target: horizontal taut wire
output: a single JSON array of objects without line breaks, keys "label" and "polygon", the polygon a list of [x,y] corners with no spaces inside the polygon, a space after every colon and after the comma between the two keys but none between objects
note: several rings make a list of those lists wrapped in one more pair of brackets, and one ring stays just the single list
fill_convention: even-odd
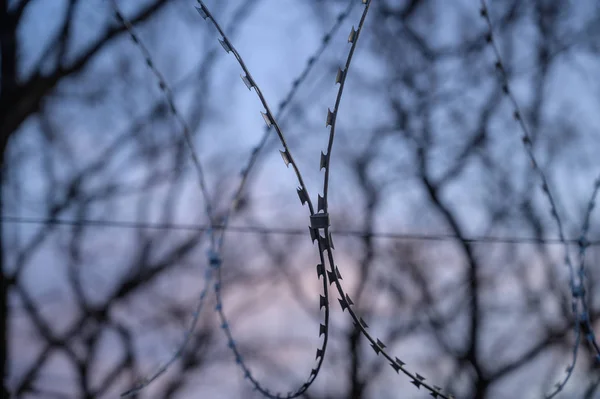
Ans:
[{"label": "horizontal taut wire", "polygon": [[[67,219],[49,219],[29,217],[0,216],[0,224],[26,224],[76,226],[104,227],[130,229],[147,229],[193,231],[204,231],[209,229],[210,225],[175,223],[160,223],[125,221],[94,219],[71,220]],[[451,241],[459,238],[452,234],[429,234],[386,232],[372,232],[353,230],[335,230],[335,235],[353,237],[366,237],[401,240],[432,241]],[[563,243],[559,238],[513,237],[490,236],[486,235],[470,237],[463,239],[468,242],[477,243],[528,244],[543,244],[554,245]],[[249,233],[267,235],[306,235],[305,229],[282,228],[257,226],[228,226],[227,230],[240,233]],[[567,239],[566,242],[570,244],[579,244],[579,239]],[[600,246],[600,240],[589,241],[590,246]],[[224,227],[216,224],[213,229],[220,230]]]}]

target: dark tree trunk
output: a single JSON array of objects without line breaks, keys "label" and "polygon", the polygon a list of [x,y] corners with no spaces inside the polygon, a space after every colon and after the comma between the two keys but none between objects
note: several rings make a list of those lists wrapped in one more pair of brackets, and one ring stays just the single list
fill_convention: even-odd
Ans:
[{"label": "dark tree trunk", "polygon": [[[0,95],[0,215],[3,215],[3,199],[6,151],[8,143],[10,130],[6,129],[7,120],[10,116],[10,107],[16,87],[17,53],[16,28],[16,19],[8,11],[8,0],[0,0],[0,47],[1,61],[0,72],[1,76]],[[8,324],[9,314],[8,299],[9,283],[6,271],[3,247],[4,226],[0,224],[0,375],[2,379],[0,397],[9,398],[8,385]]]}]

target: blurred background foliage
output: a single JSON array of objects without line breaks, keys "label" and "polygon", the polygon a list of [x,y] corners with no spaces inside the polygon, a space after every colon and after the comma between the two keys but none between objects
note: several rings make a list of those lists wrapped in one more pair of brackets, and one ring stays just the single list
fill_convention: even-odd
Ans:
[{"label": "blurred background foliage", "polygon": [[[562,246],[540,182],[525,153],[511,103],[503,93],[477,2],[462,0],[374,0],[347,82],[332,158],[330,212],[338,266],[357,309],[390,350],[431,381],[460,398],[539,398],[564,377],[575,342],[568,275]],[[0,124],[1,184],[0,367],[5,398],[114,398],[171,356],[189,322],[207,269],[204,205],[181,129],[168,110],[157,82],[111,8],[109,0],[0,0]],[[568,239],[577,240],[600,165],[600,79],[600,4],[593,0],[493,0],[489,12],[512,89],[531,131],[534,153],[549,182]],[[270,135],[231,224],[247,228],[227,231],[223,268],[224,301],[237,342],[258,379],[285,393],[303,383],[312,366],[318,338],[320,285],[314,271],[319,257],[308,236],[306,211],[299,205],[293,175],[282,164],[275,134]],[[150,50],[154,62],[173,90],[177,107],[191,127],[217,215],[227,209],[242,168],[264,130],[260,104],[239,80],[239,65],[220,48],[213,30],[198,17],[192,0],[123,0],[118,3]],[[207,2],[240,52],[272,107],[282,100],[348,1],[235,0]],[[422,398],[427,397],[374,354],[332,297],[331,335],[323,370],[305,398]],[[137,396],[151,398],[255,398],[228,349],[209,298],[189,346],[169,371]],[[357,6],[335,35],[280,121],[313,198],[321,190],[320,153],[326,146],[325,116],[335,99],[334,77],[348,50],[347,33],[360,16]],[[600,398],[595,352],[583,341],[572,378],[559,398]],[[599,318],[597,245],[587,250],[587,294],[592,322]],[[589,239],[598,238],[597,215],[592,215]]]}]

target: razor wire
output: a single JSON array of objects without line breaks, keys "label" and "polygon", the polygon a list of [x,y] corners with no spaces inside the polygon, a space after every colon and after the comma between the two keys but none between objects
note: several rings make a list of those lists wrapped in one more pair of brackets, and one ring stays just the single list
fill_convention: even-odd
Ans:
[{"label": "razor wire", "polygon": [[[217,304],[216,308],[222,320],[222,327],[229,340],[229,346],[235,353],[237,362],[244,371],[246,377],[253,381],[255,388],[264,394],[279,398],[284,396],[270,394],[269,390],[263,387],[256,381],[243,361],[234,341],[222,308],[222,302],[220,294],[221,282],[221,257],[220,253],[224,242],[224,236],[230,216],[237,206],[249,174],[267,140],[271,124],[267,123],[267,127],[260,143],[253,151],[247,166],[243,169],[241,174],[242,178],[237,190],[221,224],[221,234],[216,243],[213,231],[214,221],[212,217],[212,210],[207,206],[207,213],[212,226],[206,229],[211,241],[211,247],[207,252],[210,268],[206,271],[204,287],[200,294],[190,327],[185,332],[183,343],[177,349],[170,359],[157,370],[150,378],[146,378],[133,388],[125,392],[120,396],[130,396],[140,391],[161,375],[182,353],[189,340],[196,325],[209,286],[213,276],[213,269],[217,270],[217,281],[214,286],[217,299]],[[159,81],[159,85],[168,101],[171,113],[184,125],[184,133],[200,178],[201,189],[206,192],[201,168],[185,121],[177,111],[171,92],[163,77],[155,66],[147,49],[133,30],[131,25],[119,10],[115,0],[111,0],[116,14],[120,22],[124,24],[134,43],[139,47],[143,54],[147,65]],[[345,10],[339,14],[335,24],[323,37],[318,51],[310,57],[305,68],[297,79],[293,83],[292,88],[279,106],[278,114],[282,113],[293,98],[301,83],[305,80],[318,58],[323,54],[333,35],[339,28],[354,7],[354,3],[350,2]],[[292,398],[301,395],[312,383],[316,377],[322,364],[328,338],[328,322],[329,308],[325,305],[325,323],[320,325],[319,335],[325,335],[323,345],[317,349],[317,357],[319,362],[316,368],[311,370],[309,380],[294,393],[289,392],[285,398]],[[235,55],[247,75],[243,78],[249,90],[254,87],[267,111],[263,116],[266,122],[270,119],[275,121],[258,87],[254,85],[251,77],[239,55]],[[201,15],[208,17],[208,9],[199,1],[200,7],[196,8]],[[224,38],[221,43],[225,48],[225,35],[214,19],[215,25]],[[328,296],[326,283],[324,280],[324,298]],[[296,167],[295,169],[302,188],[302,179]],[[281,140],[283,136],[277,125],[275,125]],[[284,141],[284,146],[288,154],[287,146]],[[236,54],[235,49],[229,48]]]},{"label": "razor wire", "polygon": [[[183,344],[165,367],[144,385],[125,392],[125,396],[137,392],[161,374],[181,353],[193,330],[211,279],[216,273],[216,281],[213,287],[217,303],[215,308],[221,320],[221,327],[228,340],[228,345],[234,354],[236,362],[257,391],[269,398],[294,398],[305,392],[319,374],[327,346],[329,325],[329,298],[327,281],[335,285],[340,296],[338,300],[343,312],[347,309],[355,325],[367,339],[376,354],[385,357],[396,372],[405,374],[417,388],[423,387],[434,397],[450,399],[452,395],[442,392],[441,388],[430,384],[422,375],[408,370],[405,362],[388,354],[384,343],[367,332],[368,324],[352,309],[353,301],[341,285],[342,276],[335,263],[333,252],[334,248],[328,210],[328,192],[331,156],[335,135],[335,127],[345,83],[354,52],[372,0],[361,0],[364,8],[357,30],[352,26],[348,40],[351,45],[344,69],[339,68],[335,80],[339,87],[333,111],[327,110],[326,127],[330,127],[327,153],[321,152],[320,169],[324,169],[323,195],[318,195],[316,213],[299,169],[291,153],[277,119],[312,66],[328,44],[332,34],[349,14],[353,6],[353,2],[340,14],[332,31],[323,37],[319,52],[308,60],[307,66],[299,78],[295,80],[288,96],[280,103],[278,115],[274,116],[259,88],[238,52],[203,2],[199,0],[196,8],[201,17],[214,25],[220,35],[219,41],[225,52],[233,54],[244,73],[241,78],[249,90],[254,89],[265,111],[261,113],[267,127],[259,144],[253,150],[247,165],[241,172],[241,181],[219,226],[213,218],[200,164],[195,153],[192,141],[184,120],[177,111],[169,88],[152,62],[149,52],[133,31],[133,28],[118,10],[116,0],[112,0],[118,18],[126,27],[132,39],[144,55],[147,64],[159,81],[159,85],[166,97],[172,114],[184,127],[184,131],[199,177],[200,186],[206,199],[206,211],[211,224],[207,230],[211,243],[207,255],[210,266],[206,273],[205,285],[195,312],[193,325],[186,333]],[[317,241],[321,263],[317,265],[317,277],[323,281],[323,293],[320,297],[320,309],[325,308],[324,322],[319,326],[319,337],[324,334],[323,343],[317,349],[316,356],[317,366],[312,369],[306,382],[297,389],[286,394],[273,393],[262,385],[252,374],[236,344],[224,311],[221,293],[222,285],[222,249],[231,214],[235,211],[240,200],[249,174],[267,140],[271,127],[275,130],[283,148],[280,153],[286,166],[292,166],[299,185],[297,192],[302,205],[308,204],[310,219],[309,233],[313,243]],[[578,244],[580,261],[577,276],[570,258],[568,244],[558,212],[557,203],[551,191],[546,176],[534,157],[532,138],[515,97],[510,89],[508,76],[493,35],[493,27],[485,0],[481,0],[481,14],[488,26],[486,40],[494,52],[503,90],[513,106],[513,117],[518,123],[522,132],[522,143],[533,168],[542,180],[542,190],[550,205],[550,213],[558,228],[559,241],[565,248],[565,262],[568,267],[571,290],[571,306],[576,320],[574,329],[576,337],[571,365],[566,369],[565,378],[556,384],[556,389],[546,397],[551,398],[561,391],[571,376],[576,363],[581,334],[581,324],[585,326],[587,342],[596,350],[596,359],[600,361],[600,352],[591,324],[585,296],[585,251],[590,244],[587,237],[591,215],[600,186],[600,177],[595,182],[593,192],[587,208]],[[324,251],[326,251],[330,270],[326,270]],[[214,230],[218,225],[221,233],[217,239]]]},{"label": "razor wire", "polygon": [[564,236],[562,223],[558,211],[555,198],[552,194],[545,174],[536,160],[533,150],[532,136],[524,120],[524,115],[510,87],[508,74],[501,57],[499,49],[493,31],[493,26],[486,0],[481,0],[480,16],[485,20],[487,27],[485,39],[493,51],[495,58],[495,67],[501,80],[503,93],[508,97],[513,109],[513,117],[518,124],[522,133],[521,140],[532,167],[537,173],[542,183],[541,188],[550,205],[550,213],[557,226],[560,240],[563,244],[565,253],[564,261],[568,268],[571,293],[571,307],[574,317],[574,328],[575,340],[572,350],[572,358],[570,363],[565,369],[563,378],[554,384],[554,389],[549,393],[545,395],[546,399],[552,398],[562,391],[573,373],[577,360],[578,351],[581,341],[581,323],[586,327],[586,339],[596,353],[596,362],[600,362],[600,349],[597,343],[590,319],[586,301],[585,286],[585,253],[587,246],[587,234],[589,230],[589,222],[595,203],[595,198],[600,187],[600,177],[595,181],[592,195],[587,208],[578,245],[579,249],[579,266],[576,279],[574,267],[571,261],[568,244]]}]

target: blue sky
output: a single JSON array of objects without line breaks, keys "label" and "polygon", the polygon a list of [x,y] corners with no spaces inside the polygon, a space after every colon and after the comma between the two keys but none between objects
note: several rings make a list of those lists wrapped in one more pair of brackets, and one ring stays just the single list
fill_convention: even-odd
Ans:
[{"label": "blue sky", "polygon": [[[217,58],[205,88],[191,83],[176,93],[179,110],[189,116],[189,104],[200,105],[205,115],[196,140],[200,158],[207,166],[209,187],[227,192],[221,197],[227,200],[237,181],[238,172],[263,133],[262,108],[254,92],[248,91],[239,76],[242,71],[233,57],[220,49],[217,31],[198,16],[191,0],[177,0],[157,19],[136,28],[170,86],[187,76],[210,51],[217,50]],[[61,127],[75,156],[72,162],[54,159],[59,182],[97,157],[133,116],[143,115],[162,94],[138,50],[125,36],[98,57],[84,75],[60,86],[48,107],[50,116]],[[600,167],[597,161],[600,85],[595,77],[598,60],[575,47],[556,64],[545,89],[544,134],[536,154],[544,164],[554,139],[562,134],[561,123],[569,124],[576,137],[549,172],[558,200],[569,231],[577,231],[585,201]],[[232,39],[274,111],[344,4],[327,7],[331,13],[319,14],[304,4],[289,0],[260,0]],[[361,227],[363,202],[355,197],[356,183],[347,168],[347,156],[360,153],[371,135],[371,129],[392,124],[387,95],[410,96],[391,87],[386,80],[396,73],[389,56],[378,50],[376,39],[370,30],[375,28],[368,22],[351,70],[338,122],[338,135],[334,146],[331,204],[340,213],[331,215],[337,226]],[[336,97],[335,72],[348,51],[347,31],[360,18],[356,8],[298,94],[295,114],[283,123],[284,131],[306,180],[313,201],[322,190],[322,173],[318,170],[320,151],[326,149],[325,115]],[[453,60],[440,64],[434,97],[453,96],[435,110],[435,136],[439,140],[432,152],[432,168],[440,175],[455,156],[469,127],[475,124],[482,98],[496,83],[490,79],[464,88],[464,79],[470,72],[494,69],[490,50],[487,59],[474,60],[471,71]],[[380,147],[380,158],[374,169],[375,180],[392,180],[376,221],[377,230],[433,232],[445,231],[432,214],[419,211],[424,191],[414,180],[412,149],[391,140]],[[308,212],[298,204],[294,174],[285,167],[277,150],[282,147],[273,140],[252,182],[253,220],[269,226],[304,228],[308,223]],[[48,195],[63,195],[59,187],[47,182],[37,119],[27,122],[13,148],[29,155],[20,172],[25,200],[14,207],[14,215],[43,216]],[[438,3],[415,29],[429,35],[440,47],[479,34],[483,27],[472,2]],[[444,193],[471,234],[484,233],[490,220],[484,200],[489,188],[477,162]],[[105,230],[89,240],[89,256],[101,249],[106,256],[96,256],[86,271],[86,283],[92,296],[100,298],[119,273],[135,234],[118,236]],[[39,1],[26,15],[27,20],[20,34],[24,44],[22,71],[25,75],[39,59],[41,50],[53,35],[66,1]],[[56,273],[67,268],[59,260],[65,244],[59,236],[36,254],[27,270],[26,283],[41,296],[65,288],[64,273]],[[520,171],[528,165],[507,101],[491,125],[492,157],[505,168]],[[530,45],[539,39],[525,24],[513,33],[516,45],[511,49],[501,42],[501,49],[515,51],[515,79],[510,83],[520,104],[531,103],[531,80],[535,73]],[[78,8],[74,54],[115,20],[108,17],[109,1],[93,0]],[[107,172],[94,181],[85,182],[90,190],[110,176],[118,181],[135,182],[157,171],[143,163],[127,164],[137,147],[124,147],[116,159],[107,160]],[[200,195],[193,177],[184,184],[175,211],[177,222],[205,222]],[[93,217],[134,220],[143,198],[134,197],[91,206]],[[316,297],[313,270],[317,259],[307,237],[298,246],[310,256],[298,259],[295,269],[310,269],[305,288]],[[245,320],[248,324],[237,329],[247,335],[276,318],[268,312],[287,312],[293,301],[288,297],[284,306]],[[223,26],[227,26],[240,1],[205,1]],[[155,124],[147,136],[166,146],[173,132],[181,132],[173,120]],[[573,26],[582,26],[593,4],[589,2],[573,9],[561,32],[566,38]],[[340,264],[356,265],[353,241],[333,238],[338,247]],[[164,358],[170,351],[155,344],[161,337],[149,337],[150,359]],[[242,377],[228,365],[223,368],[236,384],[225,382],[218,389],[243,387]],[[106,94],[95,104],[79,102],[76,95],[89,91]],[[409,48],[398,42],[396,55],[401,65],[412,64]],[[158,219],[161,201],[152,201],[146,216],[148,220]],[[189,283],[169,281],[167,291],[187,286],[186,298],[195,294]],[[142,3],[133,0],[118,2],[126,14]],[[549,208],[537,185],[536,202],[546,215]],[[265,254],[255,253],[249,267],[260,269]],[[456,260],[453,250],[439,250],[440,256]],[[524,192],[532,182],[515,177]],[[21,227],[25,238],[39,227]],[[530,236],[530,232],[503,230],[499,232]],[[157,158],[154,167],[168,164],[168,158]],[[232,235],[230,251],[236,254],[236,237]],[[316,386],[332,382],[326,373]],[[141,305],[150,315],[155,303]],[[316,341],[311,322],[308,341]],[[157,252],[166,251],[170,242],[164,242]],[[290,293],[273,291],[280,298]],[[338,323],[348,319],[337,313]],[[62,216],[75,217],[74,210]],[[288,323],[273,323],[276,329]],[[232,295],[231,302],[244,300]],[[472,24],[465,25],[464,14]]]}]

